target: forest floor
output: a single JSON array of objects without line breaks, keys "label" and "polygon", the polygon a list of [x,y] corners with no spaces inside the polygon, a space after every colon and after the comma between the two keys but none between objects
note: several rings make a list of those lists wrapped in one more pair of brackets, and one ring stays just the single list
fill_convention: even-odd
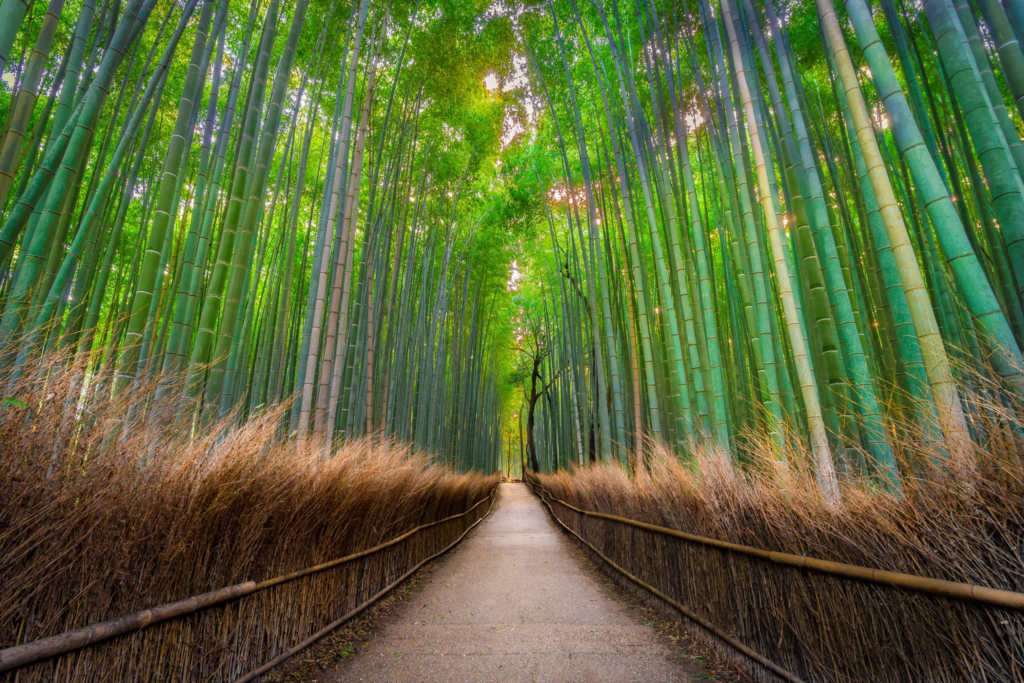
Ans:
[{"label": "forest floor", "polygon": [[708,680],[732,683],[749,679],[732,664],[692,640],[684,625],[669,621],[616,588],[552,522],[541,505],[523,484],[502,484],[495,510],[456,550],[419,573],[375,609],[269,676],[267,681],[345,682],[356,681],[549,681],[556,682],[643,681],[647,682]]}]

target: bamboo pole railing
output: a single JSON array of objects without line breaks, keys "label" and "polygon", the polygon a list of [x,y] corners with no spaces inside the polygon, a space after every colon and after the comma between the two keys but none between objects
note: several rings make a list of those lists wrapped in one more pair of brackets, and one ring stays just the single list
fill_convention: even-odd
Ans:
[{"label": "bamboo pole railing", "polygon": [[490,501],[487,511],[450,544],[440,551],[422,560],[400,577],[366,601],[316,633],[259,668],[239,679],[239,683],[252,680],[314,642],[364,610],[385,595],[429,561],[445,553],[461,541],[469,531],[485,518],[493,506],[495,487],[490,493],[464,512],[418,526],[382,544],[333,560],[258,582],[249,581],[153,607],[130,614],[0,650],[0,673],[9,671],[88,647],[122,635],[133,633],[152,625],[193,614],[211,607],[338,567],[377,553],[402,542],[425,530],[469,515],[485,502]]},{"label": "bamboo pole railing", "polygon": [[882,585],[901,588],[911,591],[984,604],[998,607],[1024,611],[1024,594],[1020,593],[971,584],[919,576],[824,560],[806,556],[767,550],[687,533],[609,514],[583,510],[551,495],[540,483],[536,482],[543,492],[552,501],[583,516],[603,519],[662,535],[681,539],[686,541],[791,567]]}]

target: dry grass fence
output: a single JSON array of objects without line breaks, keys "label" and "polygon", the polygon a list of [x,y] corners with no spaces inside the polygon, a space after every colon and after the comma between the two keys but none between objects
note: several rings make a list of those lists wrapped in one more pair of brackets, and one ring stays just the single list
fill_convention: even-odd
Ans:
[{"label": "dry grass fence", "polygon": [[[846,482],[842,508],[832,508],[821,499],[811,478],[795,472],[785,492],[762,474],[767,468],[736,469],[705,453],[690,468],[663,452],[652,457],[651,469],[630,478],[620,468],[600,466],[534,478],[552,496],[584,510],[609,514],[737,544],[880,569],[1024,593],[1024,500],[1019,469],[1000,464],[980,467],[969,481],[909,482],[903,498],[881,494],[862,483]],[[1024,613],[790,567],[581,514],[554,502],[551,507],[560,520],[625,569],[804,681],[1018,681],[1024,679]],[[749,669],[771,680],[765,669],[752,663]]]},{"label": "dry grass fence", "polygon": [[[170,423],[148,411],[133,424],[124,420],[130,408],[104,398],[85,401],[80,369],[70,364],[8,387],[0,419],[0,649],[241,582],[271,578],[378,545],[417,526],[468,510],[491,492],[497,477],[455,474],[402,447],[363,442],[341,448],[329,459],[301,453],[278,439],[281,409],[270,410],[235,429],[216,424],[196,438],[151,426]],[[451,543],[488,509],[485,503],[466,516],[430,528],[369,557],[0,676],[0,681],[230,681],[280,654],[377,593],[417,563]]]}]

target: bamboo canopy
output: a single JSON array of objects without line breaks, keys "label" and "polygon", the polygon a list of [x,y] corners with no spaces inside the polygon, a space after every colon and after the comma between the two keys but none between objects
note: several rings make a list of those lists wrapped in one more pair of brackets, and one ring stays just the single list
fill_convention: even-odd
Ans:
[{"label": "bamboo canopy", "polygon": [[775,0],[619,0],[453,3],[446,0],[183,0],[1,0],[0,5],[0,364],[12,378],[46,376],[54,359],[84,365],[79,398],[130,396],[129,407],[110,443],[137,429],[195,435],[227,418],[238,423],[289,400],[277,437],[322,450],[363,436],[412,443],[459,469],[554,470],[597,461],[642,468],[647,444],[665,444],[683,460],[700,451],[742,465],[757,448],[770,450],[781,487],[794,467],[814,470],[822,497],[840,506],[843,477],[866,477],[896,495],[909,475],[973,471],[978,447],[1020,458],[1024,444],[1015,423],[1024,394],[1024,50],[1024,8],[1018,0],[928,0],[919,7],[900,1],[788,4]]}]

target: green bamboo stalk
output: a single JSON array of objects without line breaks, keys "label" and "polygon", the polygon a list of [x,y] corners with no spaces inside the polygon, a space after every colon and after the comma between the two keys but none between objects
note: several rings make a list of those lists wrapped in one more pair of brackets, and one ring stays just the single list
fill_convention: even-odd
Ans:
[{"label": "green bamboo stalk", "polygon": [[171,217],[170,213],[176,192],[184,151],[185,141],[197,97],[197,87],[200,77],[199,70],[213,13],[213,2],[204,2],[197,29],[172,135],[161,174],[160,192],[134,296],[124,344],[121,353],[117,380],[114,385],[115,394],[123,390],[136,378],[144,328],[149,318],[149,311],[161,263],[166,233]]},{"label": "green bamboo stalk", "polygon": [[[948,262],[969,308],[993,351],[992,363],[1018,394],[1022,389],[1022,357],[1007,320],[998,304],[995,294],[970,244],[956,210],[918,128],[876,31],[866,4],[861,0],[847,0],[846,8],[871,71],[873,81],[893,125],[893,136],[908,165]],[[1013,226],[1001,219],[1000,224],[1007,233],[1007,246],[1019,278],[1018,262],[1024,259],[1024,226]],[[992,148],[993,155],[999,156],[999,149]],[[1010,163],[1004,153],[1000,158],[1006,163]],[[983,109],[979,107],[975,114],[984,114]]]},{"label": "green bamboo stalk", "polygon": [[[308,0],[299,0],[295,8],[287,41],[280,58],[261,132],[258,155],[256,160],[244,216],[239,226],[236,247],[226,294],[223,316],[214,352],[206,389],[207,401],[212,407],[219,398],[221,415],[225,412],[226,406],[230,401],[230,385],[224,393],[226,368],[232,363],[229,353],[237,351],[234,340],[238,315],[246,279],[249,275],[253,235],[265,190],[281,116],[282,104],[289,83],[296,48],[308,5]],[[262,104],[265,72],[261,78],[254,81],[254,97],[250,105],[254,134]],[[217,415],[214,409],[209,415]]]},{"label": "green bamboo stalk", "polygon": [[[219,407],[218,402],[226,357],[232,334],[227,334],[227,346],[221,342],[222,336],[217,336],[217,350],[213,351],[215,327],[220,318],[222,298],[224,298],[223,327],[232,326],[237,315],[237,299],[233,308],[229,311],[225,287],[228,283],[229,270],[233,271],[233,257],[236,253],[235,245],[253,150],[254,140],[259,122],[271,47],[276,31],[278,0],[272,0],[266,15],[247,106],[239,138],[239,150],[236,156],[230,194],[219,241],[215,264],[201,309],[199,325],[190,360],[183,407],[191,411],[192,403],[200,397],[207,364],[212,360],[220,368],[215,385],[211,370],[206,392],[207,404]],[[220,413],[217,408],[207,414]]]},{"label": "green bamboo stalk", "polygon": [[889,180],[855,71],[830,0],[816,0],[823,31],[849,105],[858,140],[905,291],[921,349],[940,424],[952,463],[959,468],[972,468],[971,454],[973,450],[962,408],[925,284]]},{"label": "green bamboo stalk", "polygon": [[[65,201],[91,142],[97,121],[115,72],[126,52],[149,16],[155,0],[135,0],[129,6],[104,57],[94,80],[83,99],[73,127],[70,119],[65,128],[69,129],[67,137],[62,130],[60,143],[54,145],[44,162],[48,167],[53,181],[49,183],[43,170],[37,171],[26,192],[40,198],[46,185],[50,186],[42,205],[43,211],[28,247],[24,263],[15,282],[0,322],[0,338],[9,343],[15,339],[22,328],[29,303],[38,279],[45,265],[44,255],[49,251],[50,237],[58,222]],[[19,198],[18,203],[10,213],[0,234],[0,250],[13,242],[28,216],[27,201],[35,199],[31,196]],[[58,150],[64,146],[63,154],[58,155]]]},{"label": "green bamboo stalk", "polygon": [[5,123],[7,129],[0,145],[0,207],[5,206],[7,198],[13,179],[19,168],[25,135],[36,103],[40,81],[52,47],[58,20],[64,5],[63,0],[51,0],[47,8],[38,36],[21,82],[14,106]]},{"label": "green bamboo stalk", "polygon": [[775,266],[776,280],[780,292],[789,339],[798,375],[817,473],[823,496],[833,505],[840,504],[839,492],[830,449],[822,418],[816,383],[807,354],[806,345],[797,315],[788,266],[784,254],[782,231],[768,185],[768,176],[758,131],[744,63],[728,0],[720,0],[723,19],[732,49],[733,65],[747,120],[747,128],[753,149],[762,209]]}]

